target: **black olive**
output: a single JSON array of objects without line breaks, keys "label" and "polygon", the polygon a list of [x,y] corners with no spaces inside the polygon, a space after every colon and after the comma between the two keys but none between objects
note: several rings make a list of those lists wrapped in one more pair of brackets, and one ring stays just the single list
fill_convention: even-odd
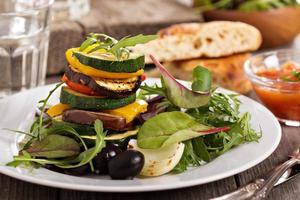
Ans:
[{"label": "black olive", "polygon": [[144,165],[144,156],[141,152],[133,150],[128,150],[121,153],[109,161],[108,164],[109,175],[110,175],[112,179],[131,179],[138,175],[141,171]]},{"label": "black olive", "polygon": [[85,164],[85,165],[79,167],[64,169],[64,173],[70,175],[78,176],[82,176],[90,173],[91,172],[90,167],[90,165],[89,164]]},{"label": "black olive", "polygon": [[131,137],[127,137],[129,138],[126,138],[118,140],[111,141],[106,144],[111,144],[117,146],[123,151],[127,150],[128,143]]},{"label": "black olive", "polygon": [[45,168],[52,171],[62,173],[64,173],[64,169],[62,168],[56,167],[58,166],[46,164],[44,167]]},{"label": "black olive", "polygon": [[97,174],[107,174],[108,172],[108,161],[114,157],[122,152],[122,151],[118,146],[111,144],[110,144],[103,148],[101,152],[97,154],[93,160],[94,167]]}]

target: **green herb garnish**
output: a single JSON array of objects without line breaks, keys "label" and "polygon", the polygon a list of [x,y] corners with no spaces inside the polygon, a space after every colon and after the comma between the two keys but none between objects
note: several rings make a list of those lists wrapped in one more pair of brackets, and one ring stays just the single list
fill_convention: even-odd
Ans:
[{"label": "green herb garnish", "polygon": [[130,54],[130,50],[126,47],[134,46],[138,44],[143,44],[148,42],[157,38],[157,35],[143,35],[141,34],[136,36],[130,37],[125,37],[120,40],[119,41],[112,37],[108,36],[104,34],[90,33],[87,37],[87,38],[81,45],[79,49],[79,51],[83,51],[89,47],[89,46],[94,45],[94,48],[88,51],[88,53],[91,53],[98,50],[103,49],[115,56],[118,60],[123,59],[128,59]]},{"label": "green herb garnish", "polygon": [[57,89],[64,83],[62,82],[58,83],[54,88],[54,89],[51,90],[48,95],[45,99],[39,101],[39,103],[42,103],[41,109],[39,110],[41,110],[41,114],[40,114],[38,122],[38,126],[36,126],[36,127],[33,131],[33,135],[36,135],[40,140],[41,138],[41,131],[43,128],[43,116],[45,112],[47,103],[48,103],[48,101],[52,95],[56,90]]},{"label": "green herb garnish", "polygon": [[285,76],[284,76],[280,78],[282,81],[291,82],[296,82],[300,81],[300,71],[292,71],[291,74],[292,77],[298,79],[296,80],[295,80],[289,77]]},{"label": "green herb garnish", "polygon": [[[61,146],[64,149],[55,149],[55,153],[50,151],[46,152],[40,151],[40,146],[44,150],[46,149],[51,150],[55,146],[60,145],[54,143],[59,141],[55,140],[49,143],[41,141],[37,146],[38,146],[37,150],[31,151],[33,150],[29,148],[30,152],[22,151],[22,154],[15,156],[13,161],[6,165],[16,167],[22,164],[26,165],[27,167],[34,166],[37,164],[42,166],[47,164],[51,164],[61,168],[72,168],[79,167],[91,162],[94,157],[100,152],[105,145],[104,137],[105,137],[103,130],[102,122],[96,119],[94,127],[96,134],[95,146],[82,152],[76,156],[69,156],[63,159],[60,158],[65,156],[69,153],[70,148]],[[66,137],[67,136],[53,135],[49,134],[48,137]],[[72,154],[73,155],[75,147],[72,141]],[[36,153],[38,149],[40,153],[37,155]],[[92,171],[94,169],[92,166]]]}]

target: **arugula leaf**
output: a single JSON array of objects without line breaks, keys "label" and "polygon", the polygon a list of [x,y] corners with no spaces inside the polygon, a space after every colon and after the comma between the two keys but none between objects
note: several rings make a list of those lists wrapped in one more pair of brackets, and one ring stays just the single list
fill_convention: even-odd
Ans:
[{"label": "arugula leaf", "polygon": [[80,147],[78,143],[73,139],[72,138],[60,135],[52,134],[53,135],[48,135],[44,138],[41,140],[37,140],[32,143],[30,147],[26,150],[30,155],[31,156],[35,157],[56,158],[61,158],[73,156],[78,155],[80,151]]},{"label": "arugula leaf", "polygon": [[194,92],[198,92],[198,91],[202,92],[206,92],[211,90],[211,74],[209,70],[204,67],[199,65],[193,69],[193,76],[192,89]]},{"label": "arugula leaf", "polygon": [[117,43],[113,45],[109,51],[113,54],[116,55],[118,49],[124,48],[125,47],[134,46],[138,44],[143,44],[155,39],[159,36],[155,35],[144,35],[140,34],[132,37],[128,37],[128,36],[123,38],[117,42]]},{"label": "arugula leaf", "polygon": [[143,95],[146,96],[153,95],[157,95],[161,96],[166,97],[165,88],[161,87],[160,87],[156,84],[153,86],[148,86],[146,83],[145,85],[141,85],[140,88],[143,92]]},{"label": "arugula leaf", "polygon": [[254,141],[258,142],[262,135],[262,131],[255,131],[250,124],[250,113],[244,113],[241,117],[239,110],[240,102],[237,98],[237,95],[230,95],[219,93],[214,93],[210,101],[207,106],[195,109],[189,109],[186,113],[196,118],[198,122],[206,124],[210,126],[230,125],[230,130],[226,132],[220,132],[218,133],[195,138],[184,142],[185,144],[185,150],[180,161],[173,170],[174,173],[180,173],[184,171],[189,167],[200,166],[204,161],[208,162],[214,158],[241,144]]},{"label": "arugula leaf", "polygon": [[89,47],[93,45],[93,48],[86,53],[91,53],[98,50],[102,49],[106,50],[106,52],[113,54],[118,60],[123,59],[128,59],[130,54],[129,48],[128,50],[127,47],[132,46],[134,46],[138,44],[143,44],[148,42],[157,38],[157,35],[144,35],[140,34],[136,36],[130,37],[127,36],[118,41],[114,38],[104,34],[92,33],[88,35],[86,40],[82,43],[79,49],[79,51],[83,51],[87,49]]},{"label": "arugula leaf", "polygon": [[[78,134],[76,130],[70,126],[69,126],[65,124],[63,125],[55,125],[48,129],[46,130],[48,130],[48,134],[61,133],[66,134],[70,134],[76,137],[80,141],[86,151],[88,149],[86,144],[82,137]],[[91,171],[94,171],[93,163],[91,161],[90,163]]]},{"label": "arugula leaf", "polygon": [[211,161],[211,157],[207,149],[207,146],[206,146],[202,137],[197,137],[199,138],[195,138],[191,140],[192,142],[194,153],[202,160],[206,162],[207,162]]},{"label": "arugula leaf", "polygon": [[[6,164],[6,166],[15,167],[22,165],[27,168],[31,168],[33,165],[30,161],[16,160],[14,158],[14,160]],[[31,158],[30,154],[25,151],[22,151],[22,155],[17,157],[21,157],[25,159],[31,159]]]},{"label": "arugula leaf", "polygon": [[100,120],[96,120],[94,126],[96,133],[96,137],[95,146],[82,152],[77,156],[75,158],[71,157],[63,159],[49,159],[37,158],[33,158],[29,155],[25,156],[23,155],[15,156],[13,161],[9,163],[7,164],[15,167],[22,163],[31,162],[37,164],[43,165],[48,164],[56,165],[57,167],[64,168],[72,168],[79,167],[91,162],[94,157],[101,151],[104,146],[105,148],[105,143],[104,139],[105,135],[103,132],[103,126],[101,121]]},{"label": "arugula leaf", "polygon": [[229,125],[235,123],[239,118],[239,112],[240,102],[237,97],[239,95],[231,94],[227,95],[227,94],[215,92],[216,93],[213,93],[209,102],[207,105],[199,108],[191,109],[190,109],[185,112],[196,118],[199,122],[204,124],[216,126],[220,126]]},{"label": "arugula leaf", "polygon": [[93,37],[87,37],[87,38],[81,45],[79,49],[79,51],[83,51],[84,50],[93,44],[95,44],[97,42],[97,38]]},{"label": "arugula leaf", "polygon": [[18,130],[4,128],[3,130],[12,131],[10,132],[19,133],[33,138],[36,138],[36,136],[31,134],[31,133],[26,132]]},{"label": "arugula leaf", "polygon": [[191,140],[189,140],[184,142],[185,146],[184,147],[184,151],[182,156],[179,162],[173,169],[171,172],[175,174],[177,174],[181,173],[185,171],[191,166],[197,166],[202,161],[194,154]]},{"label": "arugula leaf", "polygon": [[83,51],[89,47],[90,46],[95,44],[97,46],[88,52],[89,53],[90,53],[97,50],[102,48],[105,49],[110,48],[110,46],[116,43],[117,43],[117,41],[116,39],[105,34],[93,33],[89,33],[91,34],[88,34],[87,38],[81,45],[79,49],[79,51]]},{"label": "arugula leaf", "polygon": [[95,147],[92,148],[82,152],[82,153],[79,154],[79,156],[73,159],[66,162],[59,164],[57,164],[55,165],[61,168],[72,168],[79,167],[88,163],[91,162],[94,157],[105,147],[105,143],[104,138],[105,136],[103,132],[103,125],[101,121],[97,119],[95,122],[94,127],[96,132],[96,136]]},{"label": "arugula leaf", "polygon": [[41,130],[43,129],[42,125],[43,127],[43,114],[45,113],[47,102],[48,104],[48,101],[52,95],[64,82],[61,82],[57,84],[54,88],[54,89],[51,90],[48,95],[45,99],[39,101],[39,103],[42,103],[41,109],[41,113],[39,119],[39,123],[36,130],[38,131],[33,130],[33,134],[34,133],[38,134],[36,135],[40,140],[41,138],[40,139],[41,134],[40,136]]}]

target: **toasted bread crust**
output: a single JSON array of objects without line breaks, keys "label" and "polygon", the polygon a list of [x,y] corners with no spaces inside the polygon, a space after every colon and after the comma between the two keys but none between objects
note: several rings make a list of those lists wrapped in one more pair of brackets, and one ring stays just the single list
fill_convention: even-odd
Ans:
[{"label": "toasted bread crust", "polygon": [[188,23],[173,25],[158,32],[159,38],[148,43],[138,45],[132,48],[133,52],[144,54],[146,55],[146,63],[151,63],[149,56],[151,54],[155,56],[160,62],[180,60],[202,57],[213,58],[232,55],[238,53],[253,51],[258,49],[262,42],[262,38],[260,33],[254,26],[239,22],[235,22],[215,21],[217,22],[199,23]]},{"label": "toasted bread crust", "polygon": [[[213,79],[213,83],[225,88],[236,91],[243,94],[247,93],[252,90],[251,82],[249,82],[244,74],[243,67],[244,62],[250,57],[250,53],[245,53],[241,54],[237,54],[230,56],[220,58],[202,59],[194,59],[179,61],[167,62],[163,64],[176,78],[186,80],[192,80],[192,70],[198,65],[204,66],[210,70],[212,74]],[[155,71],[149,72],[148,76],[159,76],[159,72]]]}]

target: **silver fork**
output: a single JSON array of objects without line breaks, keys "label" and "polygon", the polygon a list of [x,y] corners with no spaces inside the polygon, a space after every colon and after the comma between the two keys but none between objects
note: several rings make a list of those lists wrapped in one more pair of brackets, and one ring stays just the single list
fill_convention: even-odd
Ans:
[{"label": "silver fork", "polygon": [[300,156],[299,149],[297,149],[290,155],[290,159],[275,168],[267,174],[266,178],[259,178],[248,184],[231,193],[216,198],[210,199],[213,200],[232,200],[230,199],[239,200],[246,200],[244,199],[258,200],[266,198],[274,186],[275,184],[286,171],[291,167],[297,164],[300,164]]}]

